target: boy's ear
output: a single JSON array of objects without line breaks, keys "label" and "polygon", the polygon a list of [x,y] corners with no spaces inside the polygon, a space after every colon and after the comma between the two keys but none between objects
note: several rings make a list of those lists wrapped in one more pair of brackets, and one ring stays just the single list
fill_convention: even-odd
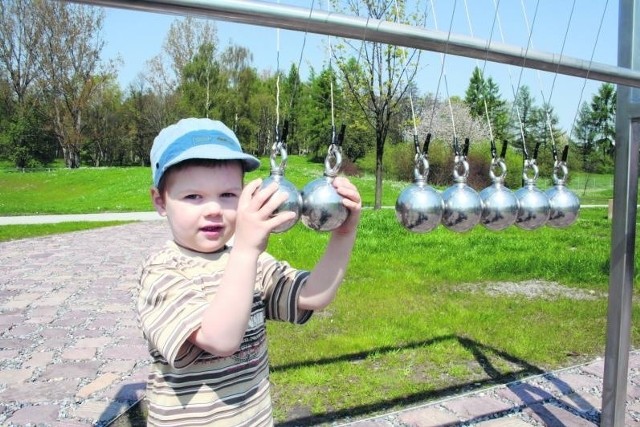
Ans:
[{"label": "boy's ear", "polygon": [[164,199],[157,188],[156,187],[152,187],[150,191],[151,199],[154,206],[157,212],[162,216],[166,216],[166,212],[165,203]]}]

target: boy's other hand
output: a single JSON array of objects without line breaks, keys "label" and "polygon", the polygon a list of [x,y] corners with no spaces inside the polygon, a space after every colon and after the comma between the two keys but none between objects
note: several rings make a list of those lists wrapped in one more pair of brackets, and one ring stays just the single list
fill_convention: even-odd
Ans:
[{"label": "boy's other hand", "polygon": [[247,184],[240,195],[237,212],[234,242],[234,247],[249,250],[257,250],[259,254],[266,249],[268,238],[273,229],[296,217],[294,212],[281,212],[274,216],[273,213],[288,197],[285,192],[278,192],[278,185],[274,182],[265,188],[261,188],[262,180],[257,179]]}]

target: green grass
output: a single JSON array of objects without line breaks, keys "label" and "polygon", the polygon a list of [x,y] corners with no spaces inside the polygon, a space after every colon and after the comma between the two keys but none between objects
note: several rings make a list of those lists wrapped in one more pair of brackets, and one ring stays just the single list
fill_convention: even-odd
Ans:
[{"label": "green grass", "polygon": [[[281,425],[316,425],[343,418],[369,415],[583,362],[603,354],[606,331],[606,294],[608,286],[611,224],[602,208],[582,209],[577,223],[566,229],[541,228],[530,232],[513,227],[496,233],[479,226],[466,233],[454,233],[441,226],[429,233],[413,234],[399,226],[393,209],[364,210],[356,247],[344,282],[334,303],[303,326],[268,324],[275,416]],[[105,168],[26,173],[0,172],[0,215],[152,210],[148,198],[150,175],[148,168]],[[329,234],[314,232],[299,224],[286,233],[271,235],[268,251],[300,268],[311,268],[319,257]],[[547,299],[482,292],[483,283],[519,283],[532,280],[557,283],[575,293],[598,296],[591,299],[553,298]],[[110,225],[91,223],[63,223],[58,225],[0,226],[0,240]],[[583,201],[604,205],[611,194],[611,177],[575,176],[571,186],[588,184]],[[285,176],[299,187],[322,175],[323,166],[290,156]],[[367,175],[353,179],[361,192],[366,205],[373,205],[374,178]],[[393,206],[398,194],[408,183],[384,181],[383,205]],[[268,161],[263,161],[263,168],[248,175],[247,180],[269,174]],[[137,425],[144,425],[144,407],[134,411]],[[633,324],[631,342],[640,339],[640,330]],[[640,315],[638,304],[634,305],[634,319]]]},{"label": "green grass", "polygon": [[[427,234],[412,234],[399,227],[392,210],[368,211],[364,214],[357,243],[346,279],[334,303],[304,326],[269,324],[270,350],[275,407],[280,421],[296,418],[299,422],[328,422],[348,415],[355,416],[393,410],[406,405],[576,364],[603,354],[606,330],[606,294],[608,286],[609,224],[603,209],[585,209],[574,226],[564,230],[542,228],[533,232],[513,228],[496,233],[478,227],[467,233],[457,234],[441,227]],[[558,283],[584,295],[599,295],[593,299],[550,298],[527,298],[523,295],[491,295],[481,292],[470,292],[463,284],[522,282],[534,279]],[[271,237],[269,251],[290,260],[292,264],[311,267],[320,254],[326,236],[296,226],[291,232]],[[634,326],[632,342],[640,338],[639,330]],[[640,313],[635,305],[634,317]]]}]

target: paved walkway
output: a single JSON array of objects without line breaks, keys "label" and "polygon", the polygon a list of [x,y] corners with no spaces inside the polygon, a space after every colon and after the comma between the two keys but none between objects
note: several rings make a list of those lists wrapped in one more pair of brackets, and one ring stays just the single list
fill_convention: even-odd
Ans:
[{"label": "paved walkway", "polygon": [[0,217],[0,225],[15,225],[38,224],[47,224],[64,222],[109,221],[136,221],[159,220],[165,219],[156,212],[136,212],[114,213],[80,214],[56,215],[13,216]]},{"label": "paved walkway", "polygon": [[[142,397],[146,378],[148,353],[136,323],[133,304],[139,266],[148,253],[170,237],[165,221],[144,221],[120,226],[0,243],[0,426],[42,425],[60,427],[105,426]],[[354,427],[475,425],[490,426],[593,426],[598,424],[601,408],[603,361],[599,358],[587,364],[531,378],[524,381],[447,399],[366,420],[357,420],[341,425]],[[632,351],[630,357],[627,415],[627,426],[640,425],[640,352]]]}]

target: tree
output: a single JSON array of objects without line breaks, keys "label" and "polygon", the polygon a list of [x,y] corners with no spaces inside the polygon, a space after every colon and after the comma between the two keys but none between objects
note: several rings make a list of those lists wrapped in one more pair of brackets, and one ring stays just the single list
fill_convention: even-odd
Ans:
[{"label": "tree", "polygon": [[585,101],[582,103],[576,122],[573,127],[572,132],[570,136],[574,136],[573,141],[581,150],[583,165],[583,169],[590,172],[589,159],[595,148],[596,132],[592,120],[592,111],[589,103]]},{"label": "tree", "polygon": [[540,117],[535,106],[535,99],[532,95],[528,86],[524,85],[517,90],[512,110],[513,118],[511,121],[513,129],[513,133],[517,135],[513,145],[526,152],[532,157],[537,140],[537,135],[536,131],[540,128],[538,125]]},{"label": "tree", "polygon": [[[341,92],[337,82],[336,76],[332,69],[325,67],[318,75],[312,70],[309,80],[307,89],[304,95],[304,101],[301,107],[303,114],[300,115],[300,123],[302,130],[302,152],[309,153],[316,159],[324,158],[327,152],[327,148],[331,142],[332,132],[332,108],[335,116],[335,111],[339,109],[338,103],[342,96],[335,96]],[[341,126],[339,122],[335,127]]]},{"label": "tree", "polygon": [[206,43],[200,46],[198,54],[193,57],[191,61],[184,64],[181,73],[181,79],[179,90],[181,94],[182,110],[186,115],[200,117],[220,117],[220,103],[214,101],[221,88],[225,86],[225,82],[221,81],[221,75],[220,66],[214,57],[214,46],[209,43]]},{"label": "tree", "polygon": [[584,170],[596,172],[609,172],[613,166],[612,159],[615,147],[615,134],[616,94],[614,86],[609,83],[604,83],[592,98],[591,102],[586,102],[582,104],[579,114],[572,133],[575,139],[574,141],[581,149]]},{"label": "tree", "polygon": [[470,113],[473,118],[484,120],[490,124],[493,136],[495,141],[501,141],[509,138],[509,118],[505,100],[501,99],[498,86],[491,77],[485,79],[479,67],[475,67],[472,73],[468,87],[465,93],[465,102],[469,108]]},{"label": "tree", "polygon": [[[145,78],[152,88],[153,92],[164,98],[168,98],[184,80],[183,74],[188,63],[192,63],[197,55],[204,56],[207,48],[212,51],[206,54],[214,59],[218,47],[217,30],[214,22],[209,20],[199,20],[190,16],[173,22],[163,43],[163,51],[147,62],[147,71]],[[193,78],[193,71],[191,77]]]},{"label": "tree", "polygon": [[[381,208],[383,175],[383,155],[392,117],[397,111],[400,101],[408,92],[409,82],[413,80],[417,72],[418,61],[420,54],[417,50],[408,51],[404,49],[376,42],[363,41],[360,45],[347,39],[332,53],[337,62],[345,83],[346,90],[350,92],[375,133],[376,157],[376,183],[374,209]],[[345,7],[349,14],[373,19],[416,24],[416,19],[405,12],[406,1],[372,0],[364,3],[356,0],[347,0]],[[348,64],[355,57],[359,58],[362,72],[352,73],[353,68]]]},{"label": "tree", "polygon": [[[423,102],[425,106],[423,110],[423,115],[420,119],[417,127],[419,140],[423,141],[428,133],[432,133],[433,138],[446,143],[451,144],[457,135],[459,144],[462,144],[465,138],[469,138],[472,142],[489,139],[489,134],[488,127],[485,121],[480,118],[474,118],[470,112],[469,108],[466,103],[458,99],[454,98],[445,102],[436,100],[431,96],[426,96]],[[438,133],[433,133],[435,128]]]},{"label": "tree", "polygon": [[26,104],[28,91],[34,82],[41,74],[42,70],[39,63],[38,48],[42,43],[43,21],[37,13],[36,0],[7,0],[0,3],[0,69],[7,78],[18,106],[18,110],[23,111],[28,108]]},{"label": "tree", "polygon": [[124,103],[123,107],[126,117],[127,134],[130,141],[133,161],[142,166],[149,166],[149,155],[153,140],[162,128],[178,120],[175,106],[177,102],[174,94],[156,93],[147,85],[144,77],[139,75],[139,78],[129,86],[127,98]]},{"label": "tree", "polygon": [[109,70],[101,70],[100,55],[104,43],[99,37],[105,12],[98,8],[60,2],[36,1],[38,18],[47,23],[43,28],[43,38],[38,51],[43,77],[40,81],[42,94],[50,108],[49,112],[50,122],[62,149],[66,166],[70,168],[80,167],[80,153],[86,138],[84,134],[84,115],[94,94],[108,79]]},{"label": "tree", "polygon": [[96,91],[91,101],[90,106],[85,117],[85,134],[88,140],[82,149],[83,160],[87,160],[96,167],[109,165],[114,166],[130,165],[132,161],[130,143],[126,130],[126,123],[123,108],[122,93],[116,81],[112,79]]},{"label": "tree", "polygon": [[192,62],[196,55],[202,54],[202,47],[207,46],[211,51],[211,57],[215,56],[218,44],[217,35],[217,29],[214,22],[210,20],[201,20],[188,16],[186,18],[174,21],[171,25],[163,46],[164,51],[169,58],[173,72],[178,83],[182,81],[184,68],[188,63]]},{"label": "tree", "polygon": [[17,167],[36,167],[51,162],[55,151],[55,140],[45,128],[39,107],[41,103],[34,85],[43,74],[39,61],[38,48],[42,43],[43,22],[39,17],[36,6],[37,2],[32,0],[8,0],[0,4],[0,76],[2,76],[2,118],[0,128],[0,139],[6,156],[12,160]]},{"label": "tree", "polygon": [[615,122],[617,95],[615,88],[612,83],[603,83],[600,87],[597,94],[593,98],[591,103],[592,119],[593,126],[596,133],[596,138],[595,143],[603,155],[612,156],[615,148]]}]

